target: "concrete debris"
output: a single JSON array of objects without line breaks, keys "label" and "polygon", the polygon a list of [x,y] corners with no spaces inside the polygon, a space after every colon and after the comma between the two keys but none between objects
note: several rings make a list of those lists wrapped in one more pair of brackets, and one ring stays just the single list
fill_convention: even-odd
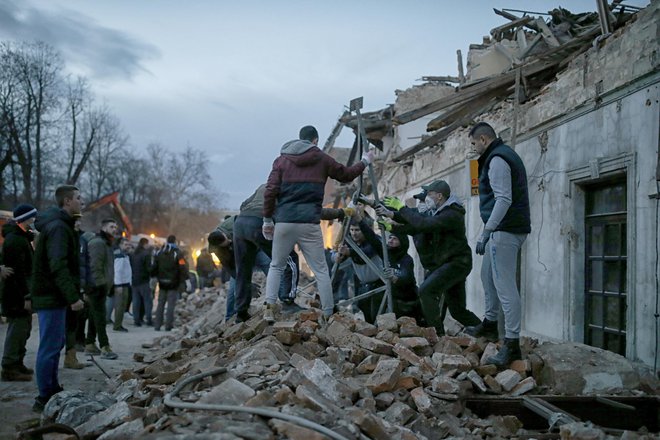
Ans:
[{"label": "concrete debris", "polygon": [[[462,334],[438,338],[433,329],[419,327],[413,319],[381,314],[375,326],[359,320],[347,312],[335,314],[325,323],[319,324],[320,312],[314,308],[293,314],[272,326],[265,326],[257,308],[246,323],[220,322],[212,315],[219,312],[217,294],[201,292],[188,321],[178,333],[157,338],[152,346],[135,355],[143,363],[132,371],[125,371],[113,381],[113,394],[102,393],[90,397],[79,391],[62,392],[51,399],[44,412],[44,418],[74,426],[83,438],[114,440],[134,438],[247,439],[328,439],[326,435],[288,421],[264,418],[243,413],[224,413],[220,416],[206,411],[173,411],[165,407],[163,401],[173,384],[193,375],[223,366],[227,369],[225,373],[203,379],[182,389],[176,397],[183,402],[267,408],[318,423],[348,439],[387,438],[406,440],[446,438],[507,437],[516,436],[523,424],[513,416],[479,419],[464,407],[466,399],[492,394],[514,397],[539,390],[536,383],[553,377],[559,389],[566,389],[565,380],[569,355],[561,346],[540,346],[525,356],[536,360],[515,362],[510,369],[499,371],[494,365],[481,365],[485,353],[496,353],[496,345]],[[573,376],[579,371],[596,374],[596,365],[602,365],[601,371],[627,371],[624,361],[590,350],[590,365],[583,368],[581,359],[575,359],[571,369]],[[563,426],[561,438],[578,438],[586,428]],[[595,353],[609,361],[605,368]],[[543,373],[543,378],[535,376],[535,370]],[[206,312],[200,309],[200,304],[206,304]]]}]

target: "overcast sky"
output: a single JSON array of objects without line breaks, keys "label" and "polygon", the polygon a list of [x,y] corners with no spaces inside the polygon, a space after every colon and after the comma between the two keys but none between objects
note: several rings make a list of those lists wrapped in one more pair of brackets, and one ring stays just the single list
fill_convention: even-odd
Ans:
[{"label": "overcast sky", "polygon": [[[187,0],[0,0],[0,40],[44,40],[63,53],[69,72],[87,75],[98,97],[105,100],[119,118],[136,151],[155,141],[176,151],[189,145],[207,152],[216,190],[226,193],[225,206],[234,209],[265,180],[282,143],[297,137],[298,128],[309,123],[318,127],[322,143],[352,97],[364,96],[364,111],[379,109],[395,101],[395,90],[409,88],[425,75],[457,75],[456,49],[462,49],[465,59],[469,43],[479,43],[490,29],[507,21],[493,13],[492,7],[547,11],[561,5],[575,12],[595,10],[597,0],[546,1],[466,0],[458,3],[435,0],[304,0]],[[339,139],[338,146],[350,146],[352,139],[347,133]],[[625,3],[643,6],[649,1],[636,0]]]}]

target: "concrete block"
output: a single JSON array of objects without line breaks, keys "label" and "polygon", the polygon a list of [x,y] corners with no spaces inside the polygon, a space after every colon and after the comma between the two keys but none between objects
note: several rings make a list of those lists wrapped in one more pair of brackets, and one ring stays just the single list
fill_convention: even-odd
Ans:
[{"label": "concrete block", "polygon": [[418,411],[419,412],[425,415],[428,415],[432,412],[433,404],[429,396],[422,387],[413,389],[409,392],[415,404]]},{"label": "concrete block", "polygon": [[474,370],[470,370],[467,376],[470,381],[474,386],[476,389],[482,393],[485,393],[488,389],[482,378]]},{"label": "concrete block", "polygon": [[392,390],[396,385],[402,370],[401,362],[397,359],[381,359],[378,363],[373,373],[369,377],[365,384],[365,386],[371,390],[375,394]]},{"label": "concrete block", "polygon": [[301,322],[307,321],[311,321],[318,322],[322,314],[321,310],[315,309],[308,309],[300,312],[298,316],[298,320]]},{"label": "concrete block", "polygon": [[377,355],[368,355],[356,368],[357,374],[368,374],[372,373],[375,369],[379,359],[381,358]]},{"label": "concrete block", "polygon": [[494,356],[498,353],[498,349],[496,344],[491,342],[486,345],[486,346],[484,350],[480,359],[480,365],[486,365],[487,363],[487,359]]},{"label": "concrete block", "polygon": [[464,356],[460,355],[448,355],[440,353],[433,353],[432,359],[435,363],[438,369],[443,370],[457,369],[459,371],[464,372],[468,371],[473,368],[470,363]]},{"label": "concrete block", "polygon": [[131,413],[129,405],[125,402],[119,402],[105,410],[96,414],[81,425],[75,428],[77,433],[83,438],[95,438],[99,436],[104,432],[127,421],[129,421],[131,417]]},{"label": "concrete block", "polygon": [[501,372],[495,376],[495,380],[502,386],[503,390],[508,392],[512,390],[522,379],[519,373],[514,370],[508,369]]},{"label": "concrete block", "polygon": [[235,405],[241,405],[256,394],[253,389],[234,378],[228,378],[199,399],[200,404],[201,403]]},{"label": "concrete block", "polygon": [[384,392],[375,396],[374,399],[376,404],[377,410],[385,410],[393,404],[395,400],[395,395],[390,392]]},{"label": "concrete block", "polygon": [[460,386],[458,381],[454,379],[447,377],[442,376],[438,376],[433,379],[431,383],[431,387],[434,392],[445,394],[458,394],[460,391]]},{"label": "concrete block", "polygon": [[490,375],[486,375],[483,379],[486,384],[490,390],[498,394],[502,392],[502,386],[496,381],[494,377]]},{"label": "concrete block", "polygon": [[372,352],[379,354],[384,354],[390,356],[393,354],[393,347],[392,345],[375,338],[369,337],[359,334],[353,334],[353,341],[360,347]]},{"label": "concrete block", "polygon": [[294,332],[298,329],[300,324],[299,321],[276,321],[272,326],[273,330],[276,332],[280,330],[285,330],[290,332]]},{"label": "concrete block", "polygon": [[378,332],[378,327],[372,324],[368,323],[364,321],[358,320],[355,325],[355,332],[367,336],[374,337]]},{"label": "concrete block", "polygon": [[143,432],[144,428],[144,422],[140,419],[135,419],[135,420],[125,423],[115,428],[105,432],[97,439],[99,440],[131,440],[138,437]]},{"label": "concrete block", "polygon": [[361,409],[356,408],[349,411],[347,415],[351,422],[360,427],[361,431],[371,438],[376,439],[386,439],[390,437],[382,419]]},{"label": "concrete block", "polygon": [[615,353],[578,343],[567,342],[558,344],[546,343],[539,346],[533,352],[542,359],[543,365],[540,375],[536,376],[539,385],[551,387],[554,392],[562,394],[592,394],[613,392],[620,389],[634,389],[639,387],[640,381],[638,374],[629,360]]},{"label": "concrete block", "polygon": [[423,386],[423,383],[420,378],[415,376],[407,375],[406,376],[402,376],[398,379],[396,384],[394,388],[397,389],[403,389],[410,390],[419,387]]},{"label": "concrete block", "polygon": [[386,313],[377,316],[376,320],[376,324],[379,331],[388,330],[388,331],[397,332],[398,330],[398,324],[396,319],[396,315],[393,313]]},{"label": "concrete block", "polygon": [[276,432],[276,433],[285,438],[293,440],[328,440],[330,438],[314,430],[303,427],[278,419],[270,419],[269,424]]},{"label": "concrete block", "polygon": [[412,350],[418,349],[420,348],[427,347],[430,345],[428,340],[422,337],[401,337],[398,342],[400,344]]},{"label": "concrete block", "polygon": [[537,385],[533,377],[527,377],[517,384],[511,391],[511,396],[518,396],[526,393],[534,389]]},{"label": "concrete block", "polygon": [[483,377],[487,375],[489,375],[493,376],[497,374],[498,370],[497,366],[490,364],[486,364],[488,365],[481,365],[474,368],[477,373],[481,376]]},{"label": "concrete block", "polygon": [[409,421],[418,413],[406,404],[402,402],[394,402],[385,412],[383,418],[387,421],[393,424],[401,426],[405,425]]},{"label": "concrete block", "polygon": [[302,334],[295,332],[282,330],[275,332],[275,336],[282,344],[290,346],[295,344],[301,342],[302,338]]}]

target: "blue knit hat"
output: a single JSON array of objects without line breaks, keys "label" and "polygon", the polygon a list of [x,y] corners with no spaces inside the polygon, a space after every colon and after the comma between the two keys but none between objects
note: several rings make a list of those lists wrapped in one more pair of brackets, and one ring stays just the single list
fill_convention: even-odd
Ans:
[{"label": "blue knit hat", "polygon": [[37,209],[33,206],[29,204],[19,204],[13,211],[13,219],[16,223],[20,223],[32,218],[36,217],[37,213]]}]

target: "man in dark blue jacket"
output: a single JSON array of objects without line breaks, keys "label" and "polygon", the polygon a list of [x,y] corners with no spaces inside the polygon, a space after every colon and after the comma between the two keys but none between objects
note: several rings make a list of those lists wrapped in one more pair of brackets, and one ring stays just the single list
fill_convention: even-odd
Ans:
[{"label": "man in dark blue jacket", "polygon": [[41,411],[52,396],[62,390],[58,378],[58,367],[60,352],[65,345],[65,329],[66,307],[70,307],[75,311],[83,310],[84,304],[80,298],[79,249],[78,236],[74,229],[74,215],[80,213],[82,201],[78,188],[68,185],[57,187],[55,194],[58,206],[39,213],[35,225],[40,234],[38,238],[33,261],[33,274],[30,295],[33,309],[37,312],[39,323],[39,345],[36,362],[37,383],[40,395],[35,399],[34,410]]},{"label": "man in dark blue jacket", "polygon": [[24,364],[24,359],[26,352],[26,344],[31,332],[32,315],[30,302],[26,298],[29,293],[29,280],[32,270],[33,249],[31,243],[35,237],[31,227],[37,214],[36,208],[27,204],[21,204],[13,210],[13,219],[1,227],[4,240],[2,247],[2,254],[4,265],[13,269],[13,274],[0,285],[2,301],[2,315],[8,319],[8,325],[2,360],[2,370],[1,377],[3,381],[28,381],[32,379],[33,370],[28,368]]},{"label": "man in dark blue jacket", "polygon": [[484,224],[484,230],[477,244],[476,253],[483,256],[481,276],[485,293],[485,317],[481,324],[467,330],[469,334],[497,339],[497,317],[501,303],[505,320],[505,336],[504,343],[496,356],[489,358],[487,362],[503,367],[515,360],[521,359],[519,340],[521,317],[521,303],[516,281],[517,269],[517,256],[527,236],[531,231],[530,213],[526,172],[524,164],[518,154],[501,140],[489,124],[482,122],[477,124],[470,130],[469,137],[474,150],[480,155],[478,162],[480,215]]}]

